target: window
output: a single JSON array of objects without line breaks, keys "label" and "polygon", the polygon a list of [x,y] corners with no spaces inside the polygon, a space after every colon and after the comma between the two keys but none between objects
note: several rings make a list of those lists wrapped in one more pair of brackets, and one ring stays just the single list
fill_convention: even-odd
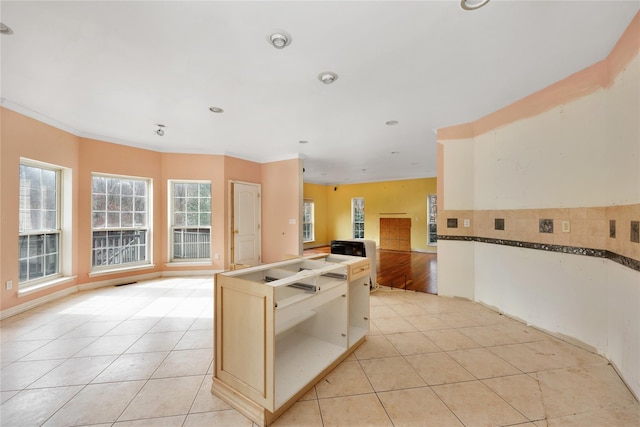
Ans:
[{"label": "window", "polygon": [[427,222],[428,236],[427,245],[435,246],[437,243],[437,194],[427,195]]},{"label": "window", "polygon": [[19,286],[39,279],[48,278],[60,275],[61,210],[60,195],[62,170],[21,162],[19,172]]},{"label": "window", "polygon": [[364,198],[360,197],[361,198],[352,198],[352,214],[353,234],[353,238],[364,238]]},{"label": "window", "polygon": [[170,223],[172,240],[171,245],[171,254],[170,259],[176,261],[204,259],[210,259],[211,236],[211,183],[169,181],[172,204],[170,204]]},{"label": "window", "polygon": [[92,183],[92,269],[100,269],[149,263],[148,249],[149,231],[149,193],[150,181],[146,179],[99,175],[93,175]]},{"label": "window", "polygon": [[305,199],[303,205],[303,242],[310,242],[314,241],[314,201],[309,199]]}]

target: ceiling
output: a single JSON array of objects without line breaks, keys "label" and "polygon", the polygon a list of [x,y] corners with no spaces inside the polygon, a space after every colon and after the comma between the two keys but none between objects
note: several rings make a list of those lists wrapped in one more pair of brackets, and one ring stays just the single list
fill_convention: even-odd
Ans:
[{"label": "ceiling", "polygon": [[[1,99],[4,106],[81,136],[164,152],[223,154],[261,163],[303,157],[306,182],[336,184],[436,177],[436,129],[477,119],[605,58],[639,9],[640,1],[522,1],[492,0],[480,10],[464,11],[458,1],[300,1],[296,2],[150,1],[4,1],[0,2],[0,20],[14,31],[12,35],[1,35]],[[274,30],[285,30],[292,38],[290,45],[278,51],[267,40]],[[321,83],[317,76],[324,71],[334,71],[339,77],[331,86]],[[164,124],[165,136],[156,135],[157,124]],[[225,113],[211,113],[212,106],[223,108]],[[392,119],[399,122],[394,127],[384,124]]]}]

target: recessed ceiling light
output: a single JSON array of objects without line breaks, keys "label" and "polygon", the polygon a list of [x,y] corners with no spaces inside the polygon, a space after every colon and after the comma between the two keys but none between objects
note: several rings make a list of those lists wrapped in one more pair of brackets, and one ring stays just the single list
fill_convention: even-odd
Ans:
[{"label": "recessed ceiling light", "polygon": [[389,126],[393,126],[398,124],[399,122],[396,120],[390,120],[385,123],[385,124]]},{"label": "recessed ceiling light", "polygon": [[164,136],[165,133],[164,130],[165,125],[161,124],[157,124],[158,128],[155,132],[158,136]]},{"label": "recessed ceiling light", "polygon": [[489,1],[490,0],[461,0],[461,7],[465,10],[475,10],[480,8],[486,5]]},{"label": "recessed ceiling light", "polygon": [[277,49],[283,49],[291,43],[291,37],[283,31],[278,31],[273,33],[269,37],[269,41],[271,45]]},{"label": "recessed ceiling light", "polygon": [[222,113],[225,111],[221,108],[217,107],[210,107],[209,110],[214,113]]},{"label": "recessed ceiling light", "polygon": [[13,34],[13,30],[8,26],[1,22],[0,23],[0,34],[5,35],[9,35]]},{"label": "recessed ceiling light", "polygon": [[338,75],[336,73],[332,72],[321,72],[318,77],[321,82],[325,84],[330,84],[334,82],[334,81],[338,79]]}]

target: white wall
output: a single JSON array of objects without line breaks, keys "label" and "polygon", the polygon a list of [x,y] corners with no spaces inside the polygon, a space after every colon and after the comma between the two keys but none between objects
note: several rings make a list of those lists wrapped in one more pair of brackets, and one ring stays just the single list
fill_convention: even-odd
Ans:
[{"label": "white wall", "polygon": [[607,146],[605,142],[606,117],[605,110],[605,91],[600,91],[570,103],[556,107],[545,113],[515,122],[477,137],[474,154],[475,210],[605,206],[608,199],[606,189],[606,170],[603,162]]},{"label": "white wall", "polygon": [[640,56],[636,56],[616,78],[613,85],[609,88],[606,100],[607,110],[606,155],[603,167],[606,171],[607,193],[608,205],[615,205],[635,204],[640,203]]},{"label": "white wall", "polygon": [[442,240],[438,240],[438,294],[442,296],[457,296],[470,299],[475,301],[474,280],[475,249],[474,248],[475,243],[469,242]]},{"label": "white wall", "polygon": [[606,349],[603,353],[620,371],[623,377],[638,398],[640,397],[640,273],[615,263],[610,263],[607,267],[607,325],[608,329],[607,334],[608,344]]},{"label": "white wall", "polygon": [[[610,85],[531,117],[507,124],[471,139],[443,142],[444,210],[499,210],[601,207],[640,203],[640,59],[637,55]],[[473,242],[442,240],[438,242],[438,285],[441,295],[460,296],[480,301],[540,328],[579,340],[611,360],[636,396],[640,398],[640,273],[607,259]],[[639,261],[640,248],[633,247],[631,256]]]},{"label": "white wall", "polygon": [[607,289],[606,263],[612,263],[604,259],[521,248],[515,248],[489,244],[476,243],[475,266],[475,292],[477,300],[500,309],[544,330],[569,336],[589,345],[601,353],[606,353],[608,328],[607,307],[602,301]]},{"label": "white wall", "polygon": [[612,361],[636,396],[640,394],[640,273],[606,259],[479,243],[475,243],[475,299],[547,331],[577,339]]},{"label": "white wall", "polygon": [[[447,160],[445,163],[443,185],[443,190],[445,195],[444,206],[439,206],[439,210],[445,209],[450,210],[458,210],[473,209],[474,201],[474,151],[475,141],[472,139],[449,141],[444,146],[444,156]],[[438,251],[440,251],[440,243],[438,243]]]}]

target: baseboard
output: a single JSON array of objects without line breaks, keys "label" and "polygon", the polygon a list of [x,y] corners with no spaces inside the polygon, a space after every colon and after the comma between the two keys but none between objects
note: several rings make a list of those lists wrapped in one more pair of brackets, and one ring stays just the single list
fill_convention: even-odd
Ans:
[{"label": "baseboard", "polygon": [[155,272],[153,273],[149,273],[124,277],[122,277],[115,279],[110,279],[78,285],[79,290],[82,291],[100,288],[103,287],[119,285],[132,282],[145,280],[149,280],[161,277],[161,272]]},{"label": "baseboard", "polygon": [[437,250],[428,250],[412,248],[411,251],[414,252],[420,253],[433,254],[437,254]]},{"label": "baseboard", "polygon": [[0,311],[0,320],[2,320],[21,313],[36,307],[56,300],[79,291],[78,284],[70,287],[44,296],[18,305],[4,310]]},{"label": "baseboard", "polygon": [[162,277],[184,277],[205,276],[213,276],[218,273],[226,271],[224,270],[194,270],[190,271],[162,271]]}]

